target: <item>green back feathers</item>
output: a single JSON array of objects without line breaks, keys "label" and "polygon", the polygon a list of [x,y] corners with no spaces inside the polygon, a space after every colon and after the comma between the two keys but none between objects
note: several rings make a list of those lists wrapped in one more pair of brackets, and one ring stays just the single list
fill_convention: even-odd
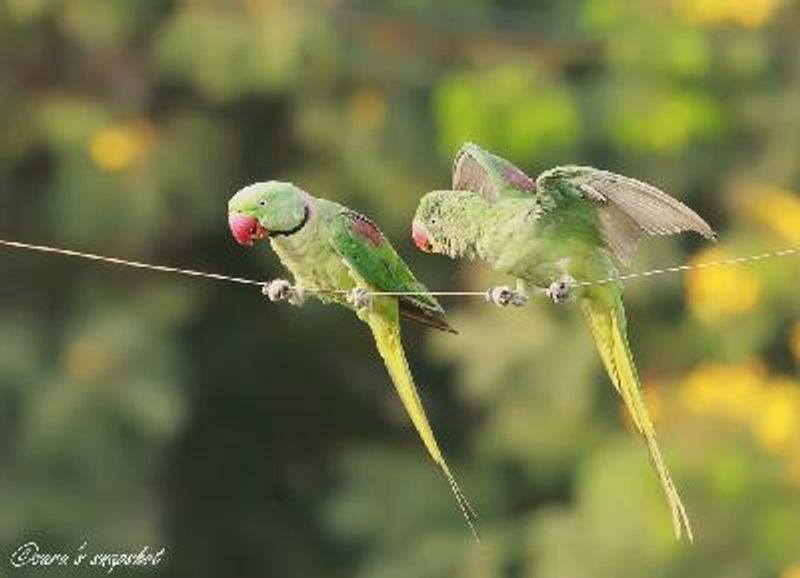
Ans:
[{"label": "green back feathers", "polygon": [[447,323],[443,309],[435,298],[427,294],[425,286],[416,279],[411,271],[376,225],[364,216],[350,209],[343,209],[333,217],[330,225],[332,233],[330,241],[334,249],[354,272],[375,290],[385,292],[416,293],[398,296],[401,316],[445,331],[455,333],[454,329]]}]

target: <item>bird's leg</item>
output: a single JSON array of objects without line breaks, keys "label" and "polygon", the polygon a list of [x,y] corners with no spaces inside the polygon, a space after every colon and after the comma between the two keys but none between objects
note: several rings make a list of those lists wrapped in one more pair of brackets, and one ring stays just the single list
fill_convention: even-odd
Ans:
[{"label": "bird's leg", "polygon": [[516,283],[516,290],[506,286],[499,286],[491,288],[486,292],[485,296],[486,300],[493,303],[498,306],[503,307],[510,306],[519,307],[523,306],[527,302],[528,298],[524,281],[518,279]]},{"label": "bird's leg", "polygon": [[545,291],[548,296],[556,303],[561,303],[567,301],[572,294],[572,290],[577,286],[576,280],[568,274],[565,273],[553,282],[550,285]]},{"label": "bird's leg", "polygon": [[298,306],[302,306],[305,301],[305,291],[299,286],[292,286],[288,280],[282,279],[276,279],[266,283],[262,287],[262,294],[268,297],[271,302],[284,301],[284,300],[293,305]]},{"label": "bird's leg", "polygon": [[362,287],[354,287],[347,295],[347,301],[358,311],[365,309],[371,304],[372,299],[367,288]]}]

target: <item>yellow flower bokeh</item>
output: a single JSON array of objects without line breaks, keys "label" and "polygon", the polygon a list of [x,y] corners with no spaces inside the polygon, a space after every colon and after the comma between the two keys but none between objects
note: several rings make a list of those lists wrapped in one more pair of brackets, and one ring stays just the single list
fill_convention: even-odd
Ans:
[{"label": "yellow flower bokeh", "polygon": [[775,15],[784,3],[784,0],[675,0],[673,5],[676,12],[679,16],[693,23],[712,26],[727,24],[733,24],[749,28],[758,28],[767,24]]},{"label": "yellow flower bokeh", "polygon": [[757,187],[748,192],[748,201],[746,205],[747,212],[755,221],[764,225],[772,231],[786,240],[794,244],[800,244],[800,195],[787,190],[769,187]]},{"label": "yellow flower bokeh", "polygon": [[793,564],[784,569],[782,573],[780,574],[780,578],[800,578],[800,562]]},{"label": "yellow flower bokeh", "polygon": [[91,136],[88,143],[88,150],[90,157],[97,167],[105,171],[112,172],[123,171],[136,162],[146,157],[153,147],[155,140],[155,127],[148,121],[140,119],[131,122],[101,129]]},{"label": "yellow flower bokeh", "polygon": [[760,359],[733,363],[705,363],[700,365],[689,374],[678,390],[678,402],[697,416],[728,419],[750,433],[759,446],[781,459],[786,468],[787,475],[793,482],[800,483],[800,388],[796,382],[786,377],[771,377]]},{"label": "yellow flower bokeh", "polygon": [[761,387],[768,373],[762,363],[756,360],[750,360],[733,364],[705,363],[694,369],[687,377],[681,390],[681,401],[690,411],[700,414],[717,414],[743,421],[748,420],[757,404]]},{"label": "yellow flower bokeh", "polygon": [[753,427],[756,437],[762,446],[774,453],[787,451],[800,437],[798,433],[798,426],[800,422],[800,389],[788,380],[776,380],[764,389],[754,417]]},{"label": "yellow flower bokeh", "polygon": [[[689,307],[694,315],[705,322],[715,322],[730,316],[750,311],[758,302],[762,291],[761,282],[743,267],[723,266],[693,268],[688,271],[686,278],[686,288]],[[727,259],[733,256],[720,247],[711,247],[698,253],[689,261],[692,266]]]}]

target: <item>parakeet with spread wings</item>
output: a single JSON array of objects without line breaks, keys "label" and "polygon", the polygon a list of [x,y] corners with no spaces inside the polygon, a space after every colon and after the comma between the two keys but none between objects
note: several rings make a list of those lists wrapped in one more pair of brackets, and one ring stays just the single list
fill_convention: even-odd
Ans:
[{"label": "parakeet with spread wings", "polygon": [[459,151],[454,164],[452,190],[428,192],[420,201],[412,227],[412,237],[422,251],[446,254],[453,258],[481,259],[517,280],[516,288],[494,287],[488,295],[498,305],[523,305],[527,299],[526,288],[531,286],[543,288],[555,302],[574,300],[580,303],[611,381],[622,398],[638,431],[644,437],[671,510],[676,537],[684,533],[691,542],[692,532],[688,515],[659,450],[656,434],[640,391],[640,383],[627,337],[621,283],[617,281],[586,285],[582,283],[618,277],[618,265],[627,266],[642,235],[664,235],[693,230],[711,240],[715,235],[709,225],[691,209],[655,187],[631,178],[586,166],[562,166],[545,171],[535,181],[506,160],[469,143]]}]

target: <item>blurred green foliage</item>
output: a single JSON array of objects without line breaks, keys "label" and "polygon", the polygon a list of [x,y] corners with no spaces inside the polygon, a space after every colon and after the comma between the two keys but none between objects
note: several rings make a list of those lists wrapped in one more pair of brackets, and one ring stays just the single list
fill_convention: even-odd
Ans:
[{"label": "blurred green foliage", "polygon": [[[501,311],[471,300],[449,301],[459,337],[406,328],[410,357],[435,427],[479,515],[486,550],[475,548],[445,484],[425,458],[363,328],[345,312],[312,304],[299,311],[271,304],[242,288],[1,249],[0,265],[0,575],[35,575],[8,566],[10,551],[31,538],[50,551],[73,551],[85,540],[98,550],[135,550],[143,544],[168,548],[164,576],[531,577],[697,576],[734,578],[800,576],[800,312],[796,258],[631,283],[627,294],[631,337],[664,448],[695,525],[696,545],[675,544],[665,505],[640,443],[630,431],[576,311],[537,301],[522,311]],[[239,187],[257,180],[283,178],[373,215],[430,287],[482,289],[498,280],[484,268],[417,254],[408,241],[408,222],[421,192],[448,186],[451,155],[464,140],[473,140],[516,161],[533,174],[556,163],[585,162],[651,181],[697,208],[721,233],[713,249],[689,238],[647,241],[635,268],[722,258],[800,244],[800,4],[790,0],[617,0],[424,2],[391,0],[381,2],[1,0],[0,25],[0,236],[260,278],[281,274],[264,247],[244,252],[229,239],[225,224],[226,199]]]}]

